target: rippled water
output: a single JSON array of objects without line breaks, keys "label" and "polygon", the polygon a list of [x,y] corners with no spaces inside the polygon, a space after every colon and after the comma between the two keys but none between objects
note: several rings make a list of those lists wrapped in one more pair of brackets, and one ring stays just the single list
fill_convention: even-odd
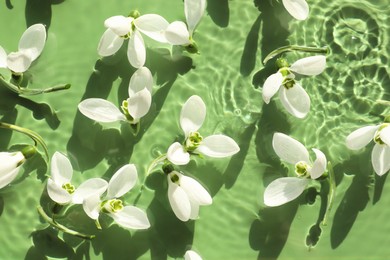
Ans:
[{"label": "rippled water", "polygon": [[[77,104],[87,97],[103,97],[118,105],[126,96],[128,83],[133,71],[126,59],[124,49],[113,57],[100,60],[96,52],[97,44],[104,30],[103,21],[110,16],[127,13],[136,8],[142,13],[159,13],[171,21],[184,19],[183,4],[179,0],[156,1],[149,0],[115,3],[100,1],[43,1],[38,5],[31,0],[21,2],[5,1],[0,11],[0,45],[8,51],[16,50],[18,40],[27,25],[42,21],[49,26],[47,43],[43,53],[30,70],[32,86],[38,88],[68,82],[73,85],[69,91],[37,96],[30,99],[17,97],[1,89],[0,113],[3,121],[27,127],[41,134],[47,142],[51,154],[60,151],[68,154],[76,171],[74,177],[76,185],[93,176],[108,179],[119,167],[128,162],[136,164],[140,179],[139,184],[125,198],[130,205],[135,200],[148,164],[182,134],[178,121],[182,104],[192,95],[201,95],[207,106],[207,118],[200,131],[205,136],[215,133],[224,133],[234,138],[240,145],[240,153],[231,158],[216,160],[209,159],[197,160],[180,169],[203,183],[213,196],[213,206],[201,207],[200,220],[183,223],[176,219],[169,206],[164,178],[156,174],[150,177],[137,205],[147,211],[152,227],[149,231],[130,232],[115,225],[98,232],[77,206],[61,222],[75,229],[98,235],[89,243],[60,233],[47,227],[36,212],[36,205],[46,206],[49,200],[45,192],[46,168],[42,158],[36,158],[25,165],[20,178],[9,187],[0,191],[0,259],[90,258],[95,259],[156,259],[179,258],[191,247],[207,259],[387,259],[389,254],[387,230],[390,198],[390,188],[385,179],[374,176],[370,160],[372,146],[354,153],[345,147],[344,138],[354,130],[364,125],[381,123],[383,114],[390,113],[390,108],[377,103],[377,99],[390,100],[389,57],[389,6],[387,0],[366,1],[340,0],[309,1],[310,18],[303,22],[293,21],[278,1],[248,0],[236,1],[208,0],[208,8],[194,36],[199,46],[200,55],[176,52],[172,58],[165,47],[148,42],[147,65],[153,73],[155,82],[152,110],[143,120],[140,134],[135,138],[126,127],[103,128],[77,112]],[[322,228],[321,236],[312,235],[323,206],[319,195],[313,205],[305,204],[305,195],[298,200],[277,208],[265,208],[262,199],[264,187],[274,179],[287,174],[287,169],[276,156],[271,145],[272,134],[277,131],[291,135],[307,146],[320,148],[333,163],[338,185],[336,199],[328,225]],[[267,106],[261,99],[261,87],[266,77],[275,72],[273,64],[262,65],[262,60],[271,51],[287,44],[330,47],[326,71],[317,77],[303,77],[299,79],[311,98],[311,110],[307,118],[300,120],[288,115],[276,97]],[[19,134],[0,130],[2,150],[30,141]],[[286,56],[290,62],[306,55],[293,53]],[[308,240],[320,240],[311,250],[306,246]]]}]

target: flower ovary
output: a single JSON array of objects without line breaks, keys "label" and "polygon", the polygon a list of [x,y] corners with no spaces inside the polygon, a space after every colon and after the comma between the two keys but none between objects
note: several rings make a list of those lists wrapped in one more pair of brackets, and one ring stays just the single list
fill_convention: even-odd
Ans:
[{"label": "flower ovary", "polygon": [[112,199],[107,201],[102,202],[101,207],[103,211],[103,212],[108,213],[115,213],[120,211],[124,208],[122,200],[118,199]]},{"label": "flower ovary", "polygon": [[295,173],[296,173],[298,177],[308,177],[309,175],[309,171],[308,173],[309,166],[306,162],[302,161],[301,161],[295,164]]},{"label": "flower ovary", "polygon": [[203,140],[203,137],[198,133],[200,132],[192,132],[194,133],[190,133],[190,134],[186,140],[185,143],[185,147],[188,152],[192,152],[200,145]]}]

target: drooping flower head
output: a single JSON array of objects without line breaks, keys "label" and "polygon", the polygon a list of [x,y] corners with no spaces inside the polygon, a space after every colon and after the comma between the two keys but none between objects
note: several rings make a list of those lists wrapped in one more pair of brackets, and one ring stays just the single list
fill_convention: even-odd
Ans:
[{"label": "drooping flower head", "polygon": [[189,98],[183,106],[180,115],[180,124],[185,136],[185,140],[183,144],[176,142],[171,145],[168,149],[167,155],[167,159],[174,164],[179,165],[184,165],[189,163],[190,159],[190,154],[202,154],[210,157],[219,158],[224,158],[236,154],[240,149],[236,142],[230,137],[220,134],[213,135],[203,138],[198,131],[204,121],[206,114],[206,106],[202,99],[198,96],[194,95]]},{"label": "drooping flower head", "polygon": [[317,55],[300,59],[294,62],[290,67],[286,60],[281,58],[276,61],[279,68],[278,72],[271,75],[267,78],[263,86],[262,96],[265,103],[269,103],[271,98],[279,91],[279,97],[282,104],[290,114],[298,118],[304,118],[308,113],[310,109],[310,99],[307,93],[295,79],[293,72],[303,75],[317,75],[324,71],[326,64],[326,57],[323,55]]},{"label": "drooping flower head", "polygon": [[282,0],[282,2],[287,11],[289,12],[291,16],[298,20],[306,20],[309,14],[309,7],[306,1],[304,0]]}]

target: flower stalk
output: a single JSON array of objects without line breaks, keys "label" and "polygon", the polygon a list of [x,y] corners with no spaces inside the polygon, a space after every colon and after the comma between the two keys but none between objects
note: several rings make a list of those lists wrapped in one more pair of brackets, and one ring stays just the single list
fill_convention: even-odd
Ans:
[{"label": "flower stalk", "polygon": [[329,185],[329,190],[328,197],[327,206],[324,217],[322,223],[323,226],[326,226],[327,224],[328,217],[333,205],[336,189],[336,185],[334,173],[332,164],[330,163],[332,162],[328,162],[328,178],[327,178]]},{"label": "flower stalk", "polygon": [[270,60],[276,56],[286,52],[290,52],[295,51],[311,53],[324,54],[326,55],[329,54],[329,49],[327,46],[323,47],[311,47],[292,45],[287,45],[289,46],[284,46],[276,49],[267,55],[263,61],[264,66],[269,60]]}]

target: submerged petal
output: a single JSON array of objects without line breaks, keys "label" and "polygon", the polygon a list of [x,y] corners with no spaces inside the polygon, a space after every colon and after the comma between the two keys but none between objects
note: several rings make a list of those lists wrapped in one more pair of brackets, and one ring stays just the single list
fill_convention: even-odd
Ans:
[{"label": "submerged petal", "polygon": [[131,24],[133,20],[133,18],[131,17],[127,17],[120,15],[116,16],[113,16],[107,19],[106,19],[104,23],[105,27],[110,29],[118,36],[124,36],[130,33],[131,31]]},{"label": "submerged petal", "polygon": [[141,67],[135,71],[130,80],[128,89],[128,93],[130,97],[136,93],[144,89],[145,88],[151,93],[152,93],[153,81],[153,77],[150,70],[146,67]]},{"label": "submerged petal", "polygon": [[191,211],[191,206],[190,201],[186,193],[183,189],[183,188],[179,186],[171,181],[170,176],[168,176],[168,197],[171,207],[177,218],[178,218],[182,221],[188,221],[190,217]]},{"label": "submerged petal", "polygon": [[109,215],[114,219],[117,224],[125,228],[134,229],[146,229],[150,227],[150,223],[146,214],[144,211],[136,207],[132,206],[125,206],[121,211],[114,213],[110,213]]},{"label": "submerged petal", "polygon": [[199,254],[192,250],[188,250],[188,252],[187,250],[184,256],[184,260],[202,260],[201,256]]},{"label": "submerged petal", "polygon": [[[212,204],[212,199],[210,195],[206,189],[197,181],[194,179],[180,174],[180,185],[186,193],[189,198],[191,202],[196,202],[196,204],[203,205],[208,205]],[[178,175],[180,173],[174,172]]]},{"label": "submerged petal", "polygon": [[310,110],[310,99],[308,95],[304,89],[297,83],[295,83],[293,87],[289,89],[282,87],[279,93],[280,93],[280,99],[282,104],[289,113],[298,118],[302,118],[306,117],[306,116]]},{"label": "submerged petal", "polygon": [[83,208],[85,212],[90,218],[95,220],[99,218],[100,208],[100,202],[101,204],[100,196],[96,194],[94,194],[84,199],[82,203],[83,204]]},{"label": "submerged petal", "polygon": [[0,46],[0,68],[7,68],[7,54],[4,49]]},{"label": "submerged petal", "polygon": [[262,96],[265,103],[267,104],[271,101],[270,100],[280,88],[282,84],[284,79],[283,75],[279,72],[278,72],[269,76],[266,80],[263,86],[262,92]]},{"label": "submerged petal", "polygon": [[327,161],[326,157],[323,152],[317,149],[313,148],[312,150],[314,151],[316,155],[316,159],[314,162],[312,167],[310,171],[310,175],[312,179],[316,179],[322,176],[322,174],[326,171],[327,165]]},{"label": "submerged petal", "polygon": [[82,204],[84,199],[94,195],[101,196],[107,189],[108,183],[104,180],[100,178],[91,178],[82,183],[75,191],[72,195],[72,202],[75,204]]},{"label": "submerged petal", "polygon": [[72,197],[71,196],[65,189],[63,189],[61,185],[59,185],[56,183],[50,178],[48,180],[47,187],[47,191],[50,198],[54,201],[59,204],[66,204],[70,202]]},{"label": "submerged petal", "polygon": [[380,130],[379,136],[380,134],[380,138],[386,145],[390,146],[390,126],[387,126]]},{"label": "submerged petal", "polygon": [[137,172],[136,168],[134,164],[127,164],[120,168],[111,178],[108,185],[107,194],[107,198],[109,199],[116,198],[120,197],[132,189],[136,183],[137,179]]},{"label": "submerged petal", "polygon": [[103,57],[110,56],[116,53],[121,47],[125,39],[119,36],[113,31],[111,29],[107,29],[103,34],[100,40],[98,47],[98,54]]},{"label": "submerged petal", "polygon": [[131,116],[136,120],[139,119],[145,115],[146,115],[150,108],[151,104],[152,97],[151,94],[147,88],[144,88],[144,89],[138,92],[131,96],[127,99],[128,105],[128,111]]},{"label": "submerged petal", "polygon": [[309,7],[306,1],[304,0],[282,0],[283,4],[286,9],[290,14],[292,16],[296,19],[299,20],[304,20],[308,17],[309,11]]},{"label": "submerged petal", "polygon": [[42,24],[35,24],[26,29],[26,30],[21,37],[18,47],[19,51],[26,53],[33,62],[41,53],[44,47],[46,40],[46,30],[44,25]]},{"label": "submerged petal", "polygon": [[25,160],[25,159],[24,155],[20,152],[0,152],[0,177],[6,175],[10,172],[13,171],[21,165]]},{"label": "submerged petal", "polygon": [[216,134],[218,135],[213,135],[209,136],[204,139],[196,150],[197,151],[205,155],[216,158],[222,158],[230,156],[235,154],[239,152],[241,150],[240,149],[236,142],[231,138],[227,136],[220,134]]},{"label": "submerged petal", "polygon": [[275,180],[269,184],[266,188],[264,192],[264,201],[265,205],[273,207],[282,205],[293,200],[299,196],[305,189],[309,182],[309,179],[293,177],[286,177],[280,178]]},{"label": "submerged petal", "polygon": [[136,68],[140,68],[144,66],[146,58],[146,51],[143,39],[140,33],[136,30],[131,34],[131,35],[129,39],[127,52],[127,56],[129,61],[132,66]]},{"label": "submerged petal", "polygon": [[167,42],[164,33],[169,24],[167,20],[161,16],[156,14],[147,14],[139,17],[134,20],[134,24],[137,28],[139,30],[146,35],[151,38],[155,40],[163,43]]},{"label": "submerged petal", "polygon": [[190,38],[190,34],[185,23],[184,23],[180,21],[175,21],[170,24],[167,28],[165,32],[165,36],[168,42],[173,45],[187,45],[191,43],[189,39]]},{"label": "submerged petal", "polygon": [[381,176],[388,172],[390,168],[390,146],[386,145],[375,144],[372,153],[371,158],[373,167],[377,175]]},{"label": "submerged petal", "polygon": [[353,150],[357,150],[362,148],[368,144],[371,140],[373,140],[375,133],[379,127],[379,125],[375,125],[377,126],[367,126],[357,129],[347,136],[346,140],[346,144],[349,149]]},{"label": "submerged petal", "polygon": [[52,157],[51,162],[51,177],[56,184],[60,186],[64,185],[62,184],[70,183],[73,173],[73,169],[71,164],[69,160],[66,156],[59,152],[55,152]]},{"label": "submerged petal", "polygon": [[275,133],[273,136],[272,145],[275,152],[281,159],[292,164],[296,164],[298,162],[303,161],[307,163],[309,162],[309,154],[305,146],[298,141],[282,133]]},{"label": "submerged petal", "polygon": [[206,106],[202,99],[198,96],[197,95],[193,95],[186,101],[182,108],[180,116],[180,123],[181,127],[184,132],[186,138],[192,132],[196,132],[202,125],[204,121],[206,114]]},{"label": "submerged petal", "polygon": [[326,66],[326,56],[322,55],[318,55],[316,56],[312,56],[300,59],[295,62],[290,66],[290,70],[299,74],[304,75],[317,75],[321,73],[325,70]]},{"label": "submerged petal", "polygon": [[30,56],[27,53],[18,51],[20,52],[11,52],[7,57],[7,65],[10,70],[17,73],[22,73],[28,70],[32,62],[32,60]]},{"label": "submerged petal", "polygon": [[16,177],[19,171],[21,166],[15,168],[10,171],[6,172],[1,172],[0,177],[0,189],[6,186],[12,182]]},{"label": "submerged petal", "polygon": [[176,165],[185,165],[189,163],[190,159],[190,154],[184,150],[183,146],[180,143],[176,142],[175,142],[168,148],[167,155],[167,159],[171,162]]},{"label": "submerged petal", "polygon": [[184,0],[184,10],[188,27],[189,30],[191,35],[193,35],[192,34],[203,15],[205,11],[206,7],[206,0]]},{"label": "submerged petal", "polygon": [[104,99],[98,98],[90,98],[86,99],[79,103],[78,108],[81,113],[87,117],[98,122],[105,123],[114,122],[122,120],[125,122],[126,118],[122,113],[115,105],[108,101]]}]

